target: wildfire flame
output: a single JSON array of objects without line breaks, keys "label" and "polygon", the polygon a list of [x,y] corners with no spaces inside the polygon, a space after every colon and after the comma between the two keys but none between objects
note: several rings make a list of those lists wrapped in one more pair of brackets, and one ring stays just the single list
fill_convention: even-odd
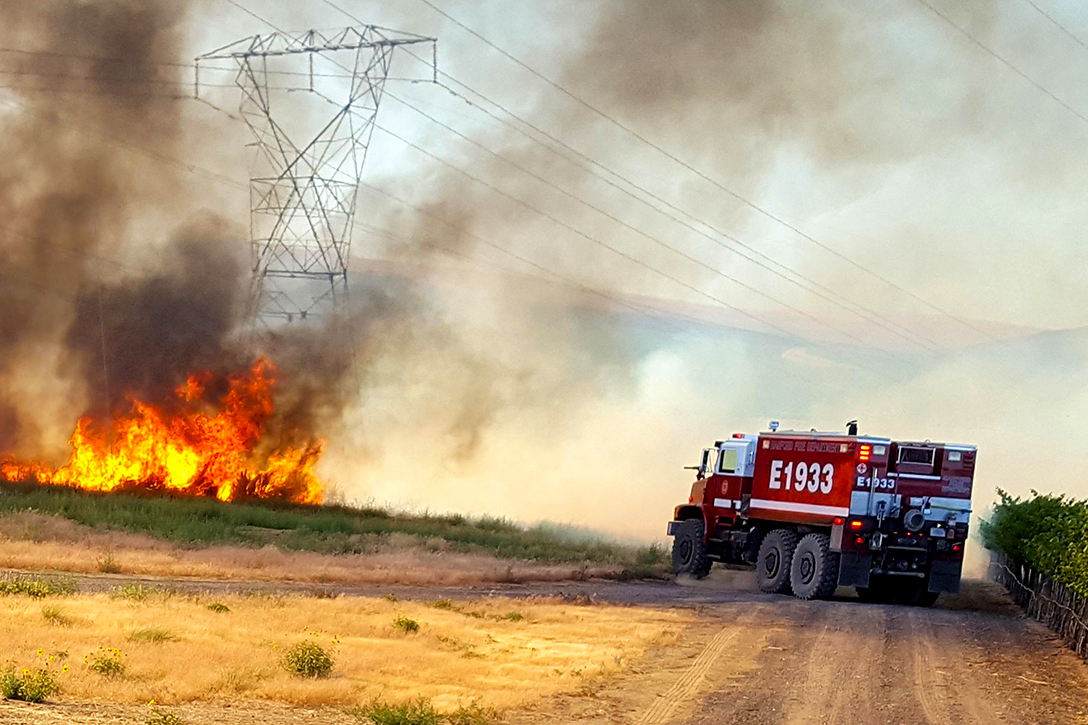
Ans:
[{"label": "wildfire flame", "polygon": [[177,391],[177,409],[166,410],[133,398],[131,413],[114,419],[108,427],[97,426],[88,416],[79,420],[70,439],[71,454],[67,465],[54,469],[40,462],[0,461],[0,476],[10,481],[36,480],[41,484],[67,486],[94,491],[147,490],[197,496],[213,496],[222,501],[249,499],[278,499],[320,505],[324,487],[313,471],[325,445],[318,439],[303,447],[284,447],[262,456],[255,452],[274,410],[272,399],[275,368],[267,358],[259,358],[248,372],[228,377],[228,391],[210,413],[203,397],[214,376],[209,373],[193,374]]}]

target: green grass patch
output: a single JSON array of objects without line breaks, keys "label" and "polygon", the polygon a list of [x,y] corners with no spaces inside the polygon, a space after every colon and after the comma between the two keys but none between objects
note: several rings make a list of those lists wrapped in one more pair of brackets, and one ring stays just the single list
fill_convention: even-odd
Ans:
[{"label": "green grass patch", "polygon": [[397,704],[392,704],[380,699],[375,699],[363,705],[352,708],[348,712],[360,721],[374,725],[488,725],[497,719],[497,713],[494,709],[482,706],[475,702],[446,714],[439,713],[428,699],[420,697]]},{"label": "green grass patch", "polygon": [[[449,549],[464,553],[485,552],[500,558],[530,560],[548,563],[588,563],[614,565],[630,577],[663,576],[667,569],[666,551],[658,545],[639,547],[610,542],[575,529],[546,525],[525,528],[507,520],[487,517],[471,518],[460,515],[398,514],[375,507],[309,506],[279,502],[227,503],[201,498],[177,498],[128,494],[105,494],[58,487],[0,482],[0,515],[30,510],[43,514],[59,516],[84,525],[146,534],[186,546],[234,544],[341,554],[373,552],[388,535],[403,533],[423,541],[443,540]],[[101,561],[100,568],[113,569],[114,561]]]},{"label": "green grass patch", "polygon": [[131,632],[127,637],[128,641],[138,643],[151,643],[155,644],[176,641],[177,637],[171,632],[167,630],[158,628],[143,628]]},{"label": "green grass patch", "polygon": [[232,610],[226,605],[218,602],[215,602],[208,605],[207,608],[210,611],[217,613],[228,613]]}]

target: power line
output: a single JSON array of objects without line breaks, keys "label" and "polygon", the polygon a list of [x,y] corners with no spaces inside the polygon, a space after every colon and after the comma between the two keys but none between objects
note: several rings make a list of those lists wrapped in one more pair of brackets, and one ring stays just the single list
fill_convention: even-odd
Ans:
[{"label": "power line", "polygon": [[[516,126],[494,115],[491,111],[474,103],[444,84],[439,85],[467,104],[568,162],[589,172],[599,179],[663,216],[682,225],[712,242],[806,291],[894,334],[914,342],[921,341],[923,345],[932,349],[937,345],[934,341],[886,318],[876,312],[850,300],[711,225],[695,217],[573,148],[443,71],[438,73],[463,87],[589,163],[663,204],[689,217],[770,264],[783,269],[828,294],[823,294],[804,285],[753,257],[726,244],[685,220],[667,213],[629,190],[596,173],[592,169],[576,163],[553,148]],[[508,163],[513,163],[388,92],[391,97],[469,142],[502,159]],[[592,205],[586,205],[657,243],[663,243]],[[355,22],[364,22],[329,0],[322,1]],[[512,164],[570,197],[568,192],[518,165]],[[780,301],[728,276],[726,277],[776,302]],[[404,48],[410,56],[421,62],[426,62],[408,48]],[[812,316],[786,304],[792,310],[808,317]],[[837,296],[857,310],[827,295]],[[829,326],[814,317],[820,325]],[[580,203],[587,204],[580,198],[575,199]],[[721,272],[712,268],[717,275]],[[862,314],[858,308],[869,315]]]},{"label": "power line", "polygon": [[824,327],[835,330],[854,341],[860,343],[864,341],[849,333],[838,329],[820,320],[809,313],[764,292],[741,280],[643,231],[608,212],[542,177],[523,166],[504,157],[438,120],[429,114],[386,91],[386,95],[459,137],[573,200],[602,215],[625,228],[705,269],[789,310],[794,313],[807,318]]},{"label": "power line", "polygon": [[1033,7],[1036,11],[1048,20],[1079,45],[1086,50],[1088,50],[1088,45],[1077,36],[1044,10],[1032,0],[1023,0],[1028,4]]},{"label": "power line", "polygon": [[774,324],[760,318],[670,274],[659,269],[632,255],[582,231],[527,202],[516,197],[444,160],[414,143],[378,124],[374,124],[377,129],[411,147],[455,172],[532,211],[586,240],[604,248],[651,272],[736,312],[787,337],[793,337],[792,333]]},{"label": "power line", "polygon": [[[160,162],[174,166],[190,173],[203,175],[210,179],[223,184],[248,191],[249,186],[217,172],[207,169],[195,164],[188,163],[161,153],[150,151],[125,141],[116,138],[68,119],[66,122],[95,135],[109,143]],[[59,118],[56,114],[48,114],[29,108],[15,100],[8,100],[0,98],[0,103],[16,108],[25,113],[33,115],[53,123],[61,123],[63,119]]]},{"label": "power line", "polygon": [[[876,311],[864,307],[707,222],[695,216],[577,150],[446,73],[441,74],[587,162],[592,166],[580,165],[547,144],[441,83],[439,85],[460,100],[575,166],[588,172],[605,183],[668,219],[681,225],[721,247],[760,267],[807,292],[841,308],[906,340],[911,336],[931,348],[937,345],[934,341],[881,315]],[[741,251],[725,243],[685,220],[660,209],[626,188],[595,172],[595,167],[671,209],[692,219],[746,251]],[[769,265],[780,268],[822,291],[813,290]],[[831,297],[839,297],[845,304]]]},{"label": "power line", "polygon": [[988,337],[987,333],[969,322],[912,292],[808,234],[794,225],[726,186],[664,148],[656,144],[638,132],[612,117],[506,51],[437,6],[429,0],[418,0],[527,71],[579,104],[663,155],[748,207],[792,231],[804,239],[846,262],[850,265],[922,304]]},{"label": "power line", "polygon": [[[925,0],[916,0],[927,8],[968,39],[975,45],[981,49],[1064,108],[1083,122],[1088,123],[1088,118],[1063,100],[1054,93],[1029,76],[995,51],[983,43],[968,31]],[[420,0],[424,3],[428,0]]]}]

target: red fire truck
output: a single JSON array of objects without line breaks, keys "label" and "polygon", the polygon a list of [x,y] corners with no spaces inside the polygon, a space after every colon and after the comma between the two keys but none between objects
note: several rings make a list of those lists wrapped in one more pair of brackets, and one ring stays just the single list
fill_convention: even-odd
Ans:
[{"label": "red fire truck", "polygon": [[738,433],[704,450],[688,502],[677,507],[667,532],[673,537],[673,571],[704,578],[714,562],[755,565],[758,585],[765,592],[790,593],[802,599],[830,597],[838,586],[855,587],[860,599],[931,606],[941,592],[958,592],[971,509],[971,495],[976,455],[975,446],[929,442],[910,442],[857,434],[856,422],[849,423],[847,433],[780,431],[773,420],[770,431],[754,435]]}]

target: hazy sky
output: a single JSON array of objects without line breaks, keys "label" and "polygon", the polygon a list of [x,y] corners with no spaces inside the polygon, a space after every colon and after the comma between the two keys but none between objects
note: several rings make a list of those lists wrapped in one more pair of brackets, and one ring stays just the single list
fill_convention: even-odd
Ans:
[{"label": "hazy sky", "polygon": [[[356,289],[388,278],[421,281],[432,317],[450,329],[462,354],[443,368],[448,350],[432,336],[419,347],[429,354],[375,365],[371,385],[331,446],[327,472],[346,495],[418,506],[570,521],[641,537],[659,536],[672,504],[687,494],[687,465],[702,446],[735,430],[755,431],[776,417],[787,426],[833,428],[860,417],[863,430],[895,437],[945,439],[980,444],[976,504],[992,501],[994,486],[1086,493],[1079,463],[1088,407],[1083,368],[1088,350],[1084,187],[1088,186],[1088,6],[1064,0],[1009,0],[836,2],[719,0],[433,1],[443,10],[639,135],[622,130],[455,25],[420,0],[334,0],[365,22],[439,38],[439,69],[688,215],[638,202],[577,164],[538,146],[442,87],[391,81],[377,123],[536,209],[527,209],[377,130],[369,152],[364,179],[454,223],[461,236],[364,187],[355,239]],[[185,24],[188,58],[269,28],[238,5],[285,29],[334,28],[353,22],[322,0],[198,0]],[[187,102],[181,108],[187,163],[245,182],[245,126],[203,104]],[[248,192],[201,173],[173,170],[193,192],[129,228],[135,238],[163,215],[180,219],[209,207],[245,233]],[[238,106],[236,90],[210,88],[208,99],[230,111]],[[403,105],[401,98],[506,160],[489,154]],[[427,73],[420,63],[401,56],[392,76]],[[728,250],[739,242],[763,256],[757,265]],[[424,254],[420,241],[436,241],[458,256]],[[496,367],[487,387],[467,359]],[[450,398],[487,401],[483,411],[467,412]],[[543,266],[576,286],[538,281]],[[647,140],[703,173],[711,182],[649,146]],[[509,161],[555,184],[543,184]]]}]

